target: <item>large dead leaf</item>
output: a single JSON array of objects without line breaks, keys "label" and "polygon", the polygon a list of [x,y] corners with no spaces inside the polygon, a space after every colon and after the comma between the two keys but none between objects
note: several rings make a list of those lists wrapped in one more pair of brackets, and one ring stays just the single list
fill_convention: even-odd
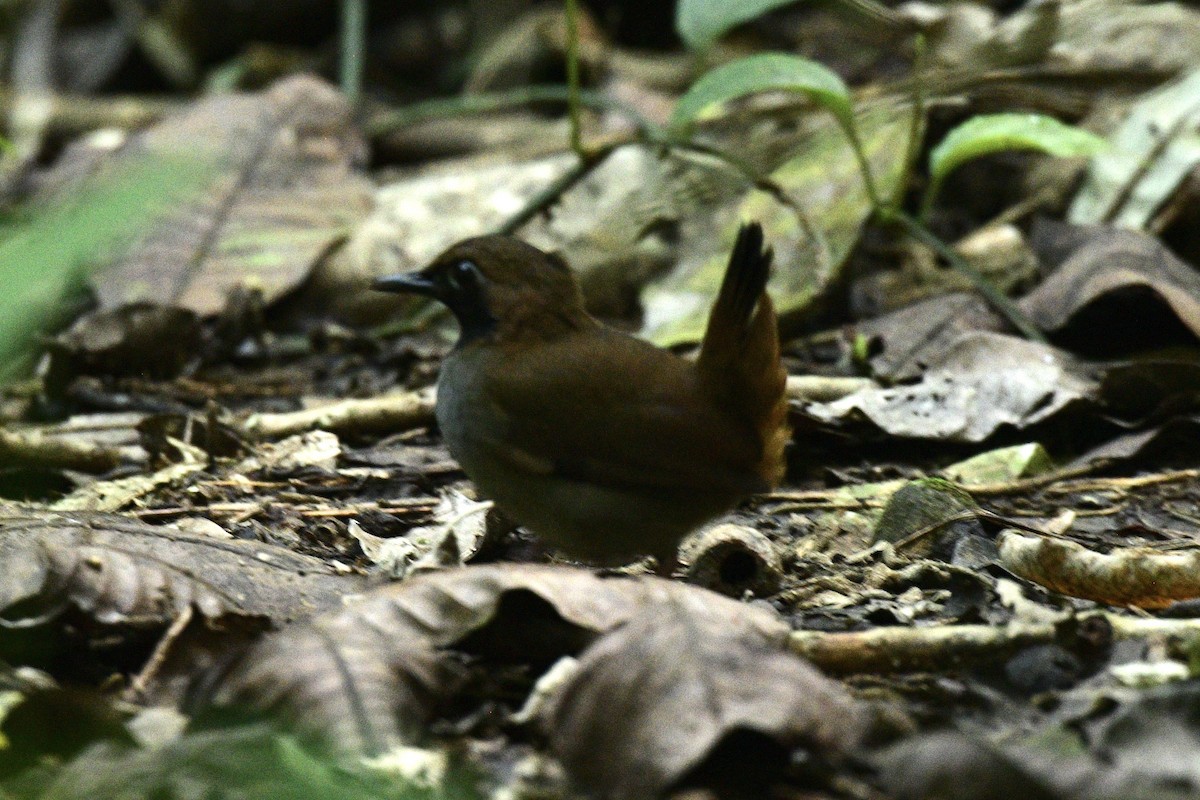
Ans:
[{"label": "large dead leaf", "polygon": [[856,333],[868,339],[872,372],[878,377],[890,381],[906,381],[920,377],[931,363],[936,363],[961,336],[974,330],[997,330],[1003,325],[998,316],[987,307],[986,301],[977,294],[953,293],[926,299],[858,325]]},{"label": "large dead leaf", "polygon": [[103,308],[139,301],[180,306],[204,316],[224,310],[231,291],[244,286],[260,292],[268,304],[299,285],[322,256],[370,209],[369,184],[351,171],[363,153],[363,141],[351,125],[350,106],[334,89],[310,77],[291,78],[262,93],[214,96],[132,138],[96,166],[88,181],[149,153],[174,157],[203,154],[215,168],[199,189],[169,204],[134,245],[109,254],[103,277],[94,288]]},{"label": "large dead leaf", "polygon": [[413,741],[436,710],[457,689],[459,670],[450,649],[459,649],[501,661],[545,666],[564,655],[576,654],[599,635],[621,625],[645,607],[661,607],[675,598],[697,595],[691,606],[706,606],[705,614],[763,632],[761,636],[782,641],[788,627],[770,614],[702,590],[654,578],[601,577],[585,570],[529,565],[487,565],[417,575],[403,583],[378,590],[343,610],[273,635],[245,655],[210,692],[207,706],[250,712],[274,712],[310,736],[318,737],[345,752],[377,752],[391,743]]},{"label": "large dead leaf", "polygon": [[806,411],[823,422],[863,417],[892,435],[961,442],[980,442],[1005,425],[1021,429],[1049,418],[1073,402],[1093,396],[1096,384],[1067,354],[1045,345],[995,333],[973,332],[957,338],[916,384],[889,388],[867,388],[834,402],[810,404]]},{"label": "large dead leaf", "polygon": [[752,735],[755,758],[732,763],[743,796],[767,796],[764,790],[779,774],[793,748],[806,745],[821,757],[843,753],[855,744],[863,731],[863,716],[845,691],[802,660],[783,651],[778,640],[722,611],[712,613],[711,600],[700,592],[682,593],[645,610],[583,652],[577,671],[554,693],[542,717],[551,748],[584,789],[608,798],[656,798],[669,788],[706,782],[721,769],[705,759],[721,759],[720,745],[740,735]]},{"label": "large dead leaf", "polygon": [[322,561],[269,545],[189,534],[170,526],[153,526],[114,516],[93,514],[35,516],[10,510],[0,518],[0,626],[25,626],[45,621],[72,607],[101,623],[167,624],[190,607],[209,619],[228,614],[263,616],[278,625],[328,608],[361,585],[359,578],[336,574]]}]

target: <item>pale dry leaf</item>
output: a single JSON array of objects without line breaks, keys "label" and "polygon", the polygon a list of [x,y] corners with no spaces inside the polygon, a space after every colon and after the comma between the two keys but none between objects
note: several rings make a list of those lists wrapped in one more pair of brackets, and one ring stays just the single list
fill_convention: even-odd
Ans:
[{"label": "pale dry leaf", "polygon": [[386,574],[398,580],[415,571],[462,565],[479,549],[486,531],[486,511],[492,507],[492,502],[477,502],[459,492],[451,490],[443,495],[433,513],[432,524],[413,528],[402,536],[386,538],[375,536],[367,531],[356,521],[351,522],[347,532],[358,541],[365,555]]},{"label": "pale dry leaf", "polygon": [[889,434],[915,438],[965,442],[981,442],[1004,425],[1022,429],[1046,419],[1073,403],[1094,397],[1097,384],[1071,356],[1050,346],[995,333],[973,332],[958,337],[927,370],[919,382],[908,386],[865,389],[837,401],[807,406],[806,412],[824,423],[863,416]]}]

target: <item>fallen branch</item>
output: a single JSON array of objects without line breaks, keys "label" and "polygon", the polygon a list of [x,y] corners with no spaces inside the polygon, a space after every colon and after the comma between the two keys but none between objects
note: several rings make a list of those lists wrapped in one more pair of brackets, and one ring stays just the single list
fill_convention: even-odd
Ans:
[{"label": "fallen branch", "polygon": [[0,428],[0,463],[71,469],[91,473],[105,473],[123,464],[145,463],[145,451],[138,447],[107,446],[99,445],[80,436],[60,435],[49,435],[39,430],[16,430]]},{"label": "fallen branch", "polygon": [[1062,624],[1070,622],[1077,629],[1098,623],[1108,627],[1114,639],[1173,638],[1200,641],[1200,619],[1143,619],[1098,612],[1058,623],[1012,624],[1001,626],[977,625],[948,625],[924,627],[883,627],[861,632],[839,633],[800,630],[790,634],[789,649],[830,674],[885,673],[920,671],[943,671],[950,667],[997,660],[1032,645],[1053,643],[1063,637]]},{"label": "fallen branch", "polygon": [[1039,536],[1025,536],[1007,529],[998,538],[1001,564],[1012,573],[1065,595],[1093,600],[1107,605],[1161,608],[1174,602],[1200,597],[1200,550],[1193,548],[1181,551],[1163,552],[1144,547],[1119,547],[1108,553],[1101,553],[1069,540]]},{"label": "fallen branch", "polygon": [[788,399],[804,402],[832,402],[853,394],[861,390],[879,387],[876,382],[868,378],[807,375],[789,375],[787,379],[786,392]]},{"label": "fallen branch", "polygon": [[252,414],[243,420],[238,427],[247,438],[258,440],[279,438],[318,429],[340,434],[371,433],[397,433],[432,423],[436,395],[431,391],[399,393],[376,398],[343,400],[294,412]]}]

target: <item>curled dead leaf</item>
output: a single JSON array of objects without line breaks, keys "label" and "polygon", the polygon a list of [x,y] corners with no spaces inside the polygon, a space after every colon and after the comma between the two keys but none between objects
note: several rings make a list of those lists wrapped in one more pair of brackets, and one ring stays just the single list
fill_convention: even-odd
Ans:
[{"label": "curled dead leaf", "polygon": [[1068,230],[1058,235],[1069,238],[1082,235],[1088,238],[1044,282],[1021,301],[1021,308],[1039,328],[1053,332],[1082,352],[1108,354],[1173,343],[1172,334],[1181,329],[1183,336],[1200,338],[1200,274],[1174,254],[1156,238],[1131,230],[1096,227]]},{"label": "curled dead leaf", "polygon": [[857,705],[844,690],[801,659],[783,650],[778,640],[722,614],[709,613],[702,593],[684,593],[648,608],[586,650],[574,674],[552,698],[541,717],[551,748],[583,788],[605,797],[634,799],[660,796],[666,789],[708,784],[721,769],[708,761],[737,755],[722,750],[753,746],[755,758],[737,760],[737,779],[746,796],[767,796],[767,787],[781,775],[793,747],[806,746],[819,758],[839,755],[854,746],[864,729],[864,719]]}]

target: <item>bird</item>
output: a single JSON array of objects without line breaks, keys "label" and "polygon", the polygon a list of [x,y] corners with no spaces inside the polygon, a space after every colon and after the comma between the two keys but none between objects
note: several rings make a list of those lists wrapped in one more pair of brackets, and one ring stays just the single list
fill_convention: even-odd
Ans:
[{"label": "bird", "polygon": [[773,255],[757,222],[740,227],[696,357],[691,360],[604,324],[586,312],[580,285],[564,258],[515,238],[498,234],[469,238],[451,246],[422,270],[375,279],[375,290],[428,296],[448,307],[460,327],[458,340],[443,362],[438,380],[435,419],[449,450],[483,497],[491,499],[504,514],[568,557],[599,565],[615,565],[652,555],[663,575],[677,567],[678,544],[686,535],[755,494],[774,489],[784,474],[784,452],[790,438],[776,314],[766,288]]}]

